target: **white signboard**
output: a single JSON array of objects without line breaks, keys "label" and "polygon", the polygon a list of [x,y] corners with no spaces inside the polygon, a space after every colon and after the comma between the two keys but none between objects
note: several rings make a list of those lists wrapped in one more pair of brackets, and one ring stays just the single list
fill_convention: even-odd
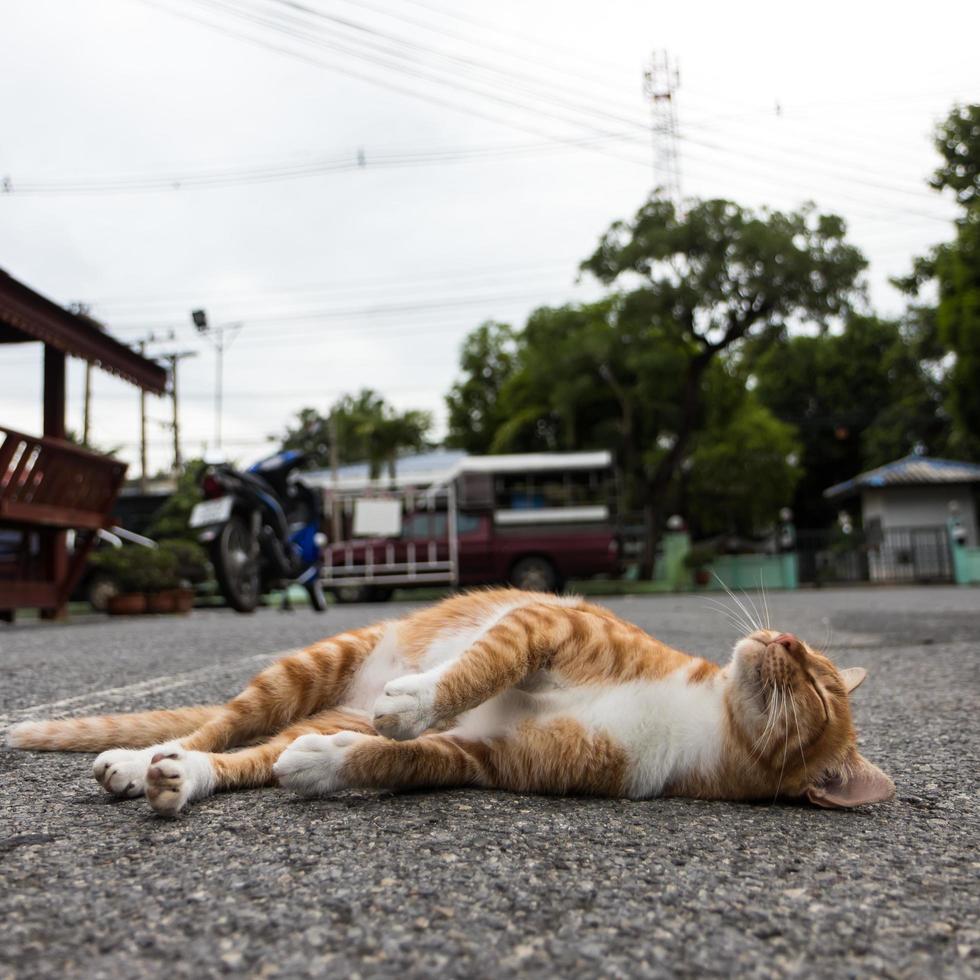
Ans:
[{"label": "white signboard", "polygon": [[385,500],[357,499],[354,504],[354,524],[353,533],[355,537],[397,537],[401,534],[402,514],[402,500]]}]

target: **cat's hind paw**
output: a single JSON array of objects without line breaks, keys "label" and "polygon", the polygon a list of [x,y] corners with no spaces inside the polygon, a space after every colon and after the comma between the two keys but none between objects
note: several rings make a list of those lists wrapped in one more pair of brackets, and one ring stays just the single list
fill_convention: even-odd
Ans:
[{"label": "cat's hind paw", "polygon": [[433,711],[435,696],[435,681],[425,674],[413,674],[394,679],[385,685],[384,692],[374,704],[372,724],[378,733],[392,739],[402,741],[417,738],[435,723]]},{"label": "cat's hind paw", "polygon": [[145,749],[114,749],[102,752],[93,762],[93,776],[108,793],[125,798],[135,798],[143,795],[145,791],[147,769],[154,754],[165,749],[163,745]]},{"label": "cat's hind paw", "polygon": [[146,773],[146,797],[152,808],[162,816],[176,816],[189,802],[211,795],[216,781],[213,767],[206,753],[175,748],[162,752],[156,752],[151,758],[149,767]]},{"label": "cat's hind paw", "polygon": [[349,731],[343,731],[331,735],[309,734],[301,736],[292,742],[279,757],[273,767],[273,773],[281,786],[301,796],[314,797],[325,795],[346,788],[350,785],[344,775],[344,767],[349,753],[357,743],[371,736]]}]

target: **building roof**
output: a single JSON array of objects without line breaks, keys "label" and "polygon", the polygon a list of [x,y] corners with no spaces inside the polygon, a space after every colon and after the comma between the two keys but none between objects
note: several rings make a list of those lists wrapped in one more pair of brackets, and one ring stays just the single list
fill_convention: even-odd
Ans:
[{"label": "building roof", "polygon": [[143,389],[159,394],[165,391],[167,375],[165,369],[155,362],[142,356],[106,333],[96,321],[86,316],[69,312],[0,269],[0,343],[16,343],[40,341],[69,355],[81,358]]},{"label": "building roof", "polygon": [[[346,465],[338,468],[337,487],[342,490],[357,490],[372,486],[395,487],[407,486],[420,487],[444,484],[463,472],[501,473],[506,472],[537,472],[562,469],[598,469],[611,465],[612,455],[607,451],[568,453],[537,453],[472,456],[460,450],[438,450],[432,452],[403,457],[396,461],[394,482],[389,477],[386,469],[377,481],[371,481],[369,464],[363,463]],[[304,474],[305,481],[328,488],[335,486],[330,469],[321,469]]]},{"label": "building roof", "polygon": [[913,455],[904,458],[865,472],[851,479],[827,488],[823,494],[825,498],[834,499],[853,495],[864,489],[898,486],[957,484],[980,482],[980,466],[972,463]]}]

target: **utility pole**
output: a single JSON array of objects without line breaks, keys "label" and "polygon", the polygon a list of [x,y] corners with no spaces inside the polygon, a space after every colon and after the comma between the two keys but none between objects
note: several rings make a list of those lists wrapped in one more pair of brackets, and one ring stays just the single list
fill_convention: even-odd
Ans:
[{"label": "utility pole", "polygon": [[[141,463],[139,483],[140,493],[146,495],[148,488],[147,456],[146,395],[145,389],[141,385],[140,390],[140,459]],[[139,353],[145,356],[146,340],[141,340],[138,345]]]},{"label": "utility pole", "polygon": [[[215,448],[220,451],[222,436],[222,404],[223,358],[226,347],[230,347],[244,323],[240,322],[228,323],[210,326],[207,319],[206,310],[198,309],[191,312],[192,321],[198,332],[209,339],[216,349],[215,408]],[[224,336],[228,333],[227,342]]]},{"label": "utility pole", "polygon": [[170,392],[172,404],[172,427],[174,462],[174,475],[179,475],[182,469],[182,456],[180,446],[179,422],[178,387],[178,367],[179,361],[185,358],[196,356],[196,352],[192,351],[170,352],[161,356],[170,364]]},{"label": "utility pole", "polygon": [[[140,388],[140,473],[139,482],[140,492],[144,494],[148,491],[148,453],[147,430],[146,391]],[[145,356],[147,345],[159,342],[171,341],[175,338],[172,330],[166,335],[158,336],[152,333],[137,342],[135,346],[141,356]]]},{"label": "utility pole", "polygon": [[[92,382],[92,363],[86,360],[85,367],[83,401],[82,436],[82,446],[89,447],[91,411],[90,413]],[[68,305],[68,311],[84,319],[90,324],[103,331],[104,327],[90,315],[91,309],[87,303],[81,302],[74,302]]]},{"label": "utility pole", "polygon": [[333,487],[331,496],[332,512],[332,538],[334,542],[343,539],[341,503],[339,497],[339,445],[336,406],[331,409],[329,417],[330,455],[331,476]]},{"label": "utility pole", "polygon": [[675,97],[679,84],[679,72],[676,64],[665,49],[653,53],[644,74],[644,92],[650,100],[652,109],[652,133],[654,157],[654,173],[657,184],[679,210],[681,206],[681,176],[678,146],[678,128]]}]

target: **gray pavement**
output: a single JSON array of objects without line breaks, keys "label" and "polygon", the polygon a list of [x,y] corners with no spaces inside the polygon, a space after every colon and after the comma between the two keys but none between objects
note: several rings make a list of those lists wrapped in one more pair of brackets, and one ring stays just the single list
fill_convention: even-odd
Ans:
[{"label": "gray pavement", "polygon": [[[980,591],[952,587],[807,592],[770,596],[774,624],[830,646],[837,663],[869,667],[870,679],[854,697],[863,750],[895,778],[899,798],[888,804],[851,812],[669,800],[639,802],[541,798],[475,791],[401,794],[348,793],[331,800],[298,801],[276,790],[219,795],[174,822],[152,817],[141,801],[112,802],[89,777],[90,756],[0,752],[0,978],[61,976],[94,978],[247,976],[276,977],[542,977],[795,976],[980,977],[980,804]],[[391,605],[335,608],[325,617],[265,611],[249,618],[215,610],[178,618],[0,627],[0,728],[27,717],[159,707],[226,699],[272,654],[398,611]],[[724,661],[735,635],[702,597],[611,598],[607,605],[674,645]]]}]

